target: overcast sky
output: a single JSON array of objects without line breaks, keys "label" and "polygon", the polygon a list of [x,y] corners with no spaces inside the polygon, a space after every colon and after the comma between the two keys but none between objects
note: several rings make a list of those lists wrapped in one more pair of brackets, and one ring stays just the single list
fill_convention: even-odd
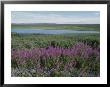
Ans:
[{"label": "overcast sky", "polygon": [[11,22],[14,23],[50,23],[65,24],[100,24],[100,12],[98,11],[12,11],[11,14]]}]

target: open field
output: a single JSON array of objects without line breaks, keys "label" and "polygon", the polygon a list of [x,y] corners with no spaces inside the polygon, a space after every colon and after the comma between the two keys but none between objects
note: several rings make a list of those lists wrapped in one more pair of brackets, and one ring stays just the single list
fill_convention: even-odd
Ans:
[{"label": "open field", "polygon": [[11,70],[12,76],[21,77],[44,77],[89,77],[100,76],[100,34],[69,34],[55,35],[51,35],[45,34],[47,35],[41,34],[22,34],[12,33],[11,38],[12,38],[11,45],[12,51],[11,55],[12,57],[11,62],[12,72]]},{"label": "open field", "polygon": [[100,31],[100,25],[98,24],[12,24],[12,29],[61,29],[59,30],[63,29],[76,30],[91,30]]},{"label": "open field", "polygon": [[45,34],[47,35],[41,34],[22,34],[12,33],[12,42],[11,44],[12,48],[16,48],[19,49],[17,48],[21,49],[25,48],[29,49],[37,47],[45,47],[52,44],[52,42],[55,46],[68,47],[69,47],[73,45],[78,42],[82,42],[90,44],[93,46],[96,46],[100,44],[100,39],[99,34],[68,34],[62,35],[64,34],[60,35],[53,35]]}]

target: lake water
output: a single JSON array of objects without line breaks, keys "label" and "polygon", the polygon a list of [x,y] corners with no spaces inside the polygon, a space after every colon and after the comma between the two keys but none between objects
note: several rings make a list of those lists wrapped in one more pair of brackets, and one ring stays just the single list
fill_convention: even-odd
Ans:
[{"label": "lake water", "polygon": [[33,33],[46,34],[60,34],[73,33],[100,33],[97,31],[86,31],[72,30],[50,30],[46,29],[48,30],[44,29],[12,29],[11,32],[22,33]]}]

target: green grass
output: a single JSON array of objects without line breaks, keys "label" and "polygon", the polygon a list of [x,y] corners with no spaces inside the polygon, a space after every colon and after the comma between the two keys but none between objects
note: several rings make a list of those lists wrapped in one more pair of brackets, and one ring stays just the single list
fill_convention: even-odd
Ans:
[{"label": "green grass", "polygon": [[51,45],[52,42],[55,46],[68,47],[69,47],[78,42],[83,42],[87,43],[86,42],[91,45],[97,44],[96,45],[96,46],[99,45],[100,42],[99,37],[100,39],[99,35],[100,36],[99,34],[72,34],[62,35],[64,34],[60,35],[50,35],[34,34],[22,34],[12,33],[12,39],[11,43],[12,42],[11,44],[12,48],[18,48],[20,49],[27,48],[29,49],[37,47],[45,47],[49,45]]},{"label": "green grass", "polygon": [[79,23],[79,25],[75,25],[74,23],[74,25],[70,24],[46,24],[48,25],[44,24],[38,25],[40,24],[34,25],[22,25],[12,24],[12,29],[67,29],[71,30],[69,29],[74,30],[91,30],[100,31],[100,25],[98,24],[90,24],[92,25],[84,24],[80,25]]}]

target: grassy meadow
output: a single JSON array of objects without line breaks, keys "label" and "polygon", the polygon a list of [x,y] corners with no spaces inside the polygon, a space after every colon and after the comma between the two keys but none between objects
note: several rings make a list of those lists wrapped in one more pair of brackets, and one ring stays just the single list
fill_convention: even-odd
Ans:
[{"label": "grassy meadow", "polygon": [[87,30],[91,30],[100,31],[100,25],[98,24],[12,24],[12,29],[16,29],[14,28],[19,29],[23,28],[28,29],[61,29],[59,30],[63,29],[76,30],[83,30],[81,31]]},{"label": "grassy meadow", "polygon": [[[72,34],[57,34],[59,35],[53,34],[25,34],[15,33],[11,33],[11,75],[14,77],[96,77],[100,76],[100,34],[94,34],[92,33],[88,34],[84,33],[78,34],[76,33]],[[30,25],[32,26],[24,25],[12,25],[12,29],[16,28],[21,29],[19,28],[26,29],[24,28],[49,29],[63,29],[90,30],[101,31],[98,29],[100,29],[99,25],[54,25],[50,24],[52,25]]]}]

